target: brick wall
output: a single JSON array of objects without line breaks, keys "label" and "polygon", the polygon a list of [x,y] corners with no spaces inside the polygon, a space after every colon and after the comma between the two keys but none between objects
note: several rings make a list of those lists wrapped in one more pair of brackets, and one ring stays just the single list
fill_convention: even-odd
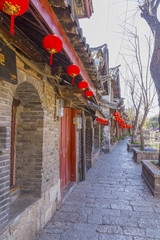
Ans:
[{"label": "brick wall", "polygon": [[25,70],[22,62],[20,65],[21,70],[18,68],[18,85],[13,85],[0,79],[0,231],[7,223],[9,211],[10,179],[10,162],[11,140],[11,126],[12,106],[13,98],[18,98],[22,102],[17,108],[16,123],[15,146],[15,183],[19,185],[21,192],[32,194],[39,197],[53,186],[58,183],[59,179],[59,120],[55,116],[55,101],[56,97],[54,89],[49,83],[40,81],[36,74],[29,70]]},{"label": "brick wall", "polygon": [[2,230],[6,225],[8,221],[9,207],[9,199],[10,179],[10,146],[11,126],[11,101],[10,103],[11,97],[10,95],[11,89],[10,90],[11,84],[8,84],[0,80],[0,230]]},{"label": "brick wall", "polygon": [[42,156],[43,132],[43,121],[44,115],[39,96],[37,91],[31,83],[25,82],[19,85],[16,90],[15,96],[22,101],[19,107],[17,107],[16,120],[16,145],[15,147],[16,151],[15,156],[16,154],[15,160],[16,158],[15,165],[15,185],[19,185],[21,193],[28,193],[33,195],[37,197],[41,197],[41,184]]}]

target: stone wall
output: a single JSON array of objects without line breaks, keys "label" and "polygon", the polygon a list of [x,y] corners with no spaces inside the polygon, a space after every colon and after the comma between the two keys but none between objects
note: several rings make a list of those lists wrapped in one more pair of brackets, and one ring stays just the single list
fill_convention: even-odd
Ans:
[{"label": "stone wall", "polygon": [[9,209],[9,200],[10,180],[10,151],[11,131],[11,100],[12,102],[11,93],[11,84],[8,83],[0,80],[0,230],[2,230],[6,225],[8,221]]},{"label": "stone wall", "polygon": [[145,151],[141,151],[141,150],[136,148],[132,148],[133,152],[133,158],[136,163],[140,164],[141,162],[141,160],[157,160],[158,158],[158,151],[154,152]]},{"label": "stone wall", "polygon": [[[34,203],[24,209],[24,211],[17,217],[13,220],[9,222],[7,229],[6,228],[0,236],[0,240],[34,240],[38,233],[43,229],[46,224],[51,218],[57,207],[57,204],[60,200],[60,181],[52,187],[44,193],[43,193],[41,198],[34,201]],[[25,197],[24,200],[25,202]]]},{"label": "stone wall", "polygon": [[140,144],[135,144],[127,143],[127,149],[129,152],[133,152],[132,151],[133,148],[137,148],[140,147]]},{"label": "stone wall", "polygon": [[[16,121],[15,148],[15,184],[19,186],[21,193],[28,194],[43,198],[45,196],[46,200],[40,199],[43,203],[41,207],[45,209],[46,213],[51,217],[54,211],[51,206],[46,202],[49,202],[47,192],[49,192],[57,185],[56,191],[52,191],[52,199],[55,199],[55,205],[57,205],[60,197],[57,198],[57,194],[60,195],[60,186],[58,185],[59,179],[59,119],[56,118],[55,113],[55,107],[56,97],[54,87],[50,84],[41,80],[35,72],[25,69],[23,64],[17,58],[18,74],[18,84],[16,85],[0,80],[0,230],[4,229],[7,224],[9,216],[10,196],[10,163],[11,141],[11,128],[12,106],[13,98],[19,99],[21,102],[17,108]],[[9,239],[19,239],[14,237]],[[38,212],[38,207],[36,211]]]},{"label": "stone wall", "polygon": [[[157,166],[153,165],[155,164],[152,164],[150,160],[142,160],[142,176],[149,187],[152,193],[155,197],[160,197],[160,171]],[[158,164],[158,161],[157,162]]]},{"label": "stone wall", "polygon": [[21,193],[33,194],[36,198],[41,196],[41,183],[42,175],[41,177],[42,163],[42,156],[43,134],[43,123],[44,115],[40,99],[38,93],[31,83],[25,82],[20,84],[15,91],[15,97],[21,100],[21,104],[17,107],[16,116],[16,133],[15,140],[16,144],[15,148],[16,152],[15,163],[15,185],[19,187]]}]

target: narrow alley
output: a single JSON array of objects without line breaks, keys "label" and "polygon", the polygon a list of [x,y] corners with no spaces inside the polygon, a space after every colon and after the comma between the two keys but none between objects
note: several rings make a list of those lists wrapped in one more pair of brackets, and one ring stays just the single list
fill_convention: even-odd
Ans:
[{"label": "narrow alley", "polygon": [[141,176],[141,166],[135,163],[132,158],[132,153],[127,152],[127,139],[121,142],[113,149],[112,153],[101,155],[98,161],[89,171],[85,181],[78,184],[70,195],[61,206],[60,208],[49,222],[36,240],[139,240],[160,239],[160,199],[153,198],[151,193]]}]

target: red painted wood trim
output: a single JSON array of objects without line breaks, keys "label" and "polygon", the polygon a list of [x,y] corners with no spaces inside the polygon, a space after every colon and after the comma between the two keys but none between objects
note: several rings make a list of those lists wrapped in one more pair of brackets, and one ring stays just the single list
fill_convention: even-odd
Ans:
[{"label": "red painted wood trim", "polygon": [[91,13],[90,8],[89,0],[85,0],[86,10],[88,19],[89,18],[91,17]]},{"label": "red painted wood trim", "polygon": [[75,51],[66,34],[63,28],[59,22],[58,19],[55,14],[48,1],[49,0],[30,0],[31,5],[32,5],[35,10],[42,18],[50,30],[52,34],[54,34],[58,36],[63,42],[63,48],[66,53],[72,62],[74,64],[79,66],[81,72],[80,73],[81,77],[86,81],[87,81],[90,89],[90,91],[91,89],[96,97],[96,90],[83,65],[81,61]]}]

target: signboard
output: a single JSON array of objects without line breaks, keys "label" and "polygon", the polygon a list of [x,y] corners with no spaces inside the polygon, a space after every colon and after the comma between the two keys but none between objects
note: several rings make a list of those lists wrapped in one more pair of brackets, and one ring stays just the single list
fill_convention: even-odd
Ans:
[{"label": "signboard", "polygon": [[15,53],[2,42],[0,40],[0,79],[11,83],[13,84],[17,84],[17,74],[16,61],[16,57]]},{"label": "signboard", "polygon": [[77,124],[77,118],[73,118],[73,124]]}]

